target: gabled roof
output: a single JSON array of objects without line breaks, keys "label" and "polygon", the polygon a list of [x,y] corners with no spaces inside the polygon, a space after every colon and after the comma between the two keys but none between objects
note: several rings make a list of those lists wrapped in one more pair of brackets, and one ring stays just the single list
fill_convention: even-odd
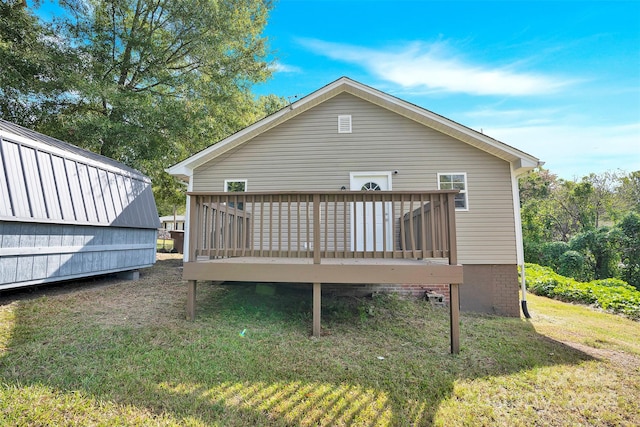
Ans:
[{"label": "gabled roof", "polygon": [[539,159],[533,156],[435,113],[346,77],[341,78],[327,85],[305,97],[251,125],[213,145],[166,169],[170,174],[186,180],[192,175],[194,169],[286,121],[342,93],[347,93],[394,112],[454,138],[511,163],[514,167],[516,174],[523,173],[534,168],[540,164]]}]

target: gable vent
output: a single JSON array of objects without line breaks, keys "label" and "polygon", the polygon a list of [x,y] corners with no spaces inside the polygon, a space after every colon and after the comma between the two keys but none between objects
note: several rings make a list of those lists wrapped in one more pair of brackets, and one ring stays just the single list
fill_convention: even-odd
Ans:
[{"label": "gable vent", "polygon": [[352,133],[352,119],[351,121],[352,116],[350,115],[339,115],[338,118],[338,133]]}]

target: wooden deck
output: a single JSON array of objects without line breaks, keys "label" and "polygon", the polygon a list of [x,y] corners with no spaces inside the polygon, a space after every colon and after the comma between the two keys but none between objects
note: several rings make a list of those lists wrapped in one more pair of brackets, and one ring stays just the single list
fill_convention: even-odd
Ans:
[{"label": "wooden deck", "polygon": [[457,264],[454,200],[455,191],[427,192],[238,193],[190,193],[190,205],[187,248],[183,276],[188,282],[187,317],[194,319],[197,280],[220,281],[303,283],[313,284],[313,336],[320,336],[321,302],[321,284],[446,284],[450,284],[451,353],[459,352],[459,306],[458,285],[463,283],[462,266]]},{"label": "wooden deck", "polygon": [[233,257],[184,263],[184,277],[190,280],[201,280],[234,281],[276,282],[291,283],[312,283],[317,282],[351,284],[373,283],[380,284],[427,284],[462,283],[462,266],[445,264],[441,260],[429,261],[406,259],[340,259],[326,258],[316,265],[313,259],[303,258],[289,258]]}]

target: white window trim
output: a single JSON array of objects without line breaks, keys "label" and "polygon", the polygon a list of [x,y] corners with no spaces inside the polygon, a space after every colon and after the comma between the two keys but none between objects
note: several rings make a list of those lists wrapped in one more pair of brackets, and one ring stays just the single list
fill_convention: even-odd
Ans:
[{"label": "white window trim", "polygon": [[[350,115],[338,115],[338,133],[352,133],[352,116]],[[348,130],[342,130],[342,126],[341,125],[343,122],[343,120],[348,120]]]},{"label": "white window trim", "polygon": [[459,193],[464,194],[465,200],[465,208],[460,208],[456,207],[455,210],[461,212],[465,212],[469,211],[469,199],[468,195],[469,187],[468,180],[466,172],[445,172],[441,173],[437,173],[437,185],[439,190],[441,190],[441,183],[440,178],[441,176],[456,175],[464,175],[465,190]]},{"label": "white window trim", "polygon": [[244,192],[247,192],[248,190],[248,180],[246,179],[225,179],[224,182],[223,192],[228,192],[227,187],[228,189],[228,183],[241,182],[245,183],[244,184]]}]

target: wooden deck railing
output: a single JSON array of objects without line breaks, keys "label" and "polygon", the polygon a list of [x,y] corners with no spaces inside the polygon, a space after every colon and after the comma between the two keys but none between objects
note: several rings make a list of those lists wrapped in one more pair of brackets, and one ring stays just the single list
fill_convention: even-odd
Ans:
[{"label": "wooden deck railing", "polygon": [[190,259],[248,256],[254,257],[322,258],[456,258],[454,196],[456,191],[339,191],[331,192],[216,193],[210,192],[190,192],[189,249]]}]

